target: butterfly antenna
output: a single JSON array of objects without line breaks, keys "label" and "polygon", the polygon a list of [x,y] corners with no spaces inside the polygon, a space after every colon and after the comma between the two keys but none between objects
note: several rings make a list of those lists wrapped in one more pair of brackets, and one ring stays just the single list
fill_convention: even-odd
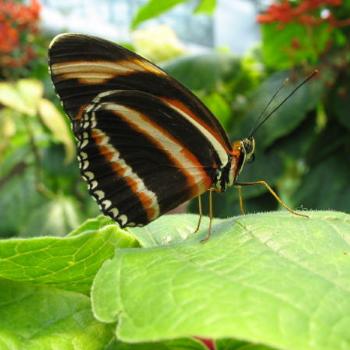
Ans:
[{"label": "butterfly antenna", "polygon": [[259,128],[277,111],[291,96],[295,94],[298,89],[300,88],[310,80],[316,75],[320,72],[316,69],[298,85],[270,112],[261,120],[262,116],[266,111],[268,107],[272,102],[279,92],[285,85],[288,80],[287,78],[282,85],[279,88],[270,100],[269,102],[260,115],[257,122],[255,127],[250,131],[249,137],[252,137]]},{"label": "butterfly antenna", "polygon": [[282,89],[282,88],[286,86],[289,81],[289,78],[286,78],[282,84],[279,87],[270,99],[258,117],[255,124],[251,130],[249,134],[251,137],[255,131],[256,127],[254,126],[259,125],[260,121],[271,104],[277,96]]}]

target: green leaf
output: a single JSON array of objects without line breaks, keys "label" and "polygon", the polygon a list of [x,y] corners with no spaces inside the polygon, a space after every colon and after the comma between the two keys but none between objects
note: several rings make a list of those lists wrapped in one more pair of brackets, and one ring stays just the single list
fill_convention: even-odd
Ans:
[{"label": "green leaf", "polygon": [[214,12],[217,5],[217,1],[215,0],[200,0],[196,8],[195,9],[195,13],[198,14],[203,14],[210,15]]},{"label": "green leaf", "polygon": [[52,133],[55,138],[64,145],[66,153],[66,162],[69,162],[73,160],[75,153],[75,146],[69,129],[64,119],[65,118],[63,114],[61,114],[52,102],[46,99],[41,99],[38,106],[40,115],[43,122],[46,126]]},{"label": "green leaf", "polygon": [[108,225],[92,231],[87,229],[88,225],[85,224],[86,231],[74,236],[62,238],[54,237],[46,237],[27,239],[12,239],[0,241],[0,277],[16,281],[23,281],[38,284],[45,284],[68,290],[78,291],[82,293],[88,293],[93,279],[97,271],[105,260],[114,257],[115,247],[133,247],[138,245],[134,238],[129,235],[123,230],[119,229],[116,225]]},{"label": "green leaf", "polygon": [[69,233],[69,236],[74,236],[78,235],[82,233],[93,232],[103,229],[105,226],[112,225],[116,225],[114,221],[110,218],[106,216],[102,215],[100,215],[96,218],[88,219],[78,227]]},{"label": "green leaf", "polygon": [[27,115],[34,116],[37,110],[37,106],[39,102],[42,97],[43,91],[43,85],[40,81],[33,79],[22,79],[15,83],[1,82],[0,85],[0,103],[17,111]]},{"label": "green leaf", "polygon": [[225,220],[214,224],[212,237],[206,244],[200,243],[205,231],[193,236],[184,242],[155,248],[119,250],[114,259],[105,262],[95,278],[92,290],[92,301],[94,314],[101,322],[117,322],[117,336],[122,341],[143,342],[186,337],[195,335],[207,338],[233,338],[289,350],[321,350],[348,349],[350,345],[350,318],[350,262],[349,258],[350,216],[339,212],[326,211],[322,212],[306,212],[310,218],[297,217],[285,212],[250,215]]},{"label": "green leaf", "polygon": [[52,288],[28,286],[22,283],[0,280],[0,349],[5,350],[45,350],[49,349],[70,350],[101,350],[110,342],[113,336],[111,327],[98,322],[93,318],[88,297],[77,293],[57,290]]},{"label": "green leaf", "polygon": [[123,343],[118,341],[113,342],[106,350],[209,350],[204,346],[200,342],[193,339],[175,339],[177,340],[172,340],[161,342],[153,343],[155,342],[136,344]]},{"label": "green leaf", "polygon": [[131,29],[135,29],[143,22],[152,18],[158,17],[160,15],[166,12],[177,5],[184,2],[189,0],[161,0],[163,1],[155,0],[149,0],[148,2],[139,8],[134,17],[131,24]]},{"label": "green leaf", "polygon": [[219,350],[273,350],[273,348],[262,345],[257,344],[253,344],[241,341],[237,341],[230,339],[221,339],[216,342],[216,349]]}]

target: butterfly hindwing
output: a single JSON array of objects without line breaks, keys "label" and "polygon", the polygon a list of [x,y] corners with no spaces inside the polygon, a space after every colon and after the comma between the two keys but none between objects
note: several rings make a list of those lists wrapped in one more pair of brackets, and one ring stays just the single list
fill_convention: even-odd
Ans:
[{"label": "butterfly hindwing", "polygon": [[[215,150],[202,134],[183,118],[178,113],[171,105],[167,105],[160,99],[146,93],[135,91],[117,91],[104,92],[97,96],[87,109],[76,132],[82,175],[87,180],[90,191],[99,204],[102,211],[117,221],[123,226],[141,225],[146,224],[169,210],[209,189],[215,177],[215,169],[213,165]],[[188,148],[188,140],[201,146]],[[171,134],[167,129],[167,125],[172,125]]]}]

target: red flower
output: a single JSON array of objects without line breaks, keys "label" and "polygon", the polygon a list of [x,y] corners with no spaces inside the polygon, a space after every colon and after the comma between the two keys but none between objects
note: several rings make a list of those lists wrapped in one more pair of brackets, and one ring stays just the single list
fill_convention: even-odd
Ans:
[{"label": "red flower", "polygon": [[327,7],[332,6],[339,6],[342,4],[342,0],[304,0],[296,5],[292,5],[292,3],[286,0],[284,0],[279,3],[273,4],[268,8],[266,12],[257,16],[257,21],[260,23],[271,23],[275,22],[280,24],[285,23],[295,22],[300,24],[313,26],[314,25],[318,25],[322,22],[328,21],[329,22],[328,18],[320,18],[320,10]]},{"label": "red flower", "polygon": [[33,39],[33,34],[37,34],[38,30],[41,6],[38,0],[31,0],[29,4],[27,5],[11,0],[0,0],[0,67],[3,66],[17,67],[26,65],[35,55],[31,48]]},{"label": "red flower", "polygon": [[14,48],[18,46],[19,42],[19,39],[18,32],[12,27],[7,23],[0,23],[0,52],[5,53],[10,53]]}]

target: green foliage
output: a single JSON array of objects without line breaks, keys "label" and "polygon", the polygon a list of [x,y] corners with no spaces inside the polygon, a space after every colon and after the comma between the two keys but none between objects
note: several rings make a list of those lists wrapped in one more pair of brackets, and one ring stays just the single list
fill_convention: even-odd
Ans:
[{"label": "green foliage", "polygon": [[67,157],[67,161],[72,161],[74,154],[74,147],[72,138],[70,136],[70,132],[66,123],[64,120],[64,116],[55,106],[52,102],[44,98],[43,99],[44,86],[39,80],[31,79],[22,79],[14,83],[4,82],[0,83],[0,103],[13,111],[21,114],[23,118],[34,117],[39,116],[42,120],[47,128],[51,131],[53,137],[65,146]]},{"label": "green foliage", "polygon": [[[148,20],[159,16],[164,13],[168,11],[177,5],[181,3],[190,2],[194,2],[191,0],[164,0],[160,1],[156,0],[148,0],[144,5],[139,8],[134,17],[131,24],[131,28],[134,29],[138,27],[142,23]],[[212,14],[215,9],[216,5],[216,0],[199,0],[197,5],[195,9],[195,13],[202,14]]]},{"label": "green foliage", "polygon": [[195,13],[198,14],[204,14],[211,15],[214,11],[216,7],[217,3],[217,1],[215,0],[200,0],[198,3],[197,7],[195,9]]},{"label": "green foliage", "polygon": [[28,239],[12,239],[1,242],[0,247],[0,277],[14,281],[29,282],[36,284],[52,286],[62,289],[88,294],[93,279],[101,264],[107,259],[113,257],[116,248],[134,247],[138,245],[135,240],[113,224],[106,224],[104,217],[87,221],[79,230],[79,234],[74,232],[71,236],[65,238],[53,237],[47,237]]},{"label": "green foliage", "polygon": [[44,93],[44,84],[36,79],[21,79],[15,82],[0,82],[0,89],[0,184],[0,208],[1,212],[0,231],[0,236],[27,236],[29,232],[36,235],[49,234],[64,235],[68,231],[76,227],[84,217],[81,207],[85,205],[86,214],[97,212],[95,208],[86,210],[91,199],[87,197],[85,187],[82,191],[76,184],[79,176],[76,164],[71,163],[75,157],[75,145],[66,117],[51,101],[43,97]]},{"label": "green foliage", "polygon": [[106,350],[130,350],[128,349],[137,350],[155,350],[153,349],[162,350],[207,350],[200,342],[193,339],[175,339],[177,340],[172,340],[161,342],[153,343],[155,342],[136,344],[132,344],[124,343],[116,341]]},{"label": "green foliage", "polygon": [[153,0],[149,0],[146,4],[140,7],[137,12],[132,21],[131,26],[133,30],[143,22],[150,19],[158,16],[162,14],[175,6],[179,4],[188,1],[186,0],[169,0],[161,1]]},{"label": "green foliage", "polygon": [[1,315],[0,324],[0,348],[4,350],[42,350],[46,349],[75,350],[101,350],[112,338],[112,331],[110,326],[98,322],[93,318],[88,297],[77,293],[45,287],[38,287],[6,280],[0,280],[0,311]]},{"label": "green foliage", "polygon": [[[325,24],[315,27],[310,28],[296,23],[290,23],[284,26],[274,23],[272,24],[264,25],[262,28],[262,34],[263,40],[262,51],[265,63],[274,69],[285,69],[308,62],[315,65],[317,64],[319,56],[325,49],[331,37],[331,32],[329,25]],[[299,49],[293,49],[293,45],[297,47]]]},{"label": "green foliage", "polygon": [[[348,246],[350,223],[350,215],[332,211],[316,212],[308,211],[309,218],[301,218],[283,212],[242,216],[223,220],[215,220],[211,239],[205,245],[199,241],[207,234],[208,224],[206,217],[198,234],[193,233],[199,217],[192,215],[164,216],[144,228],[133,229],[132,234],[120,229],[104,217],[87,221],[65,238],[48,237],[0,240],[0,294],[1,298],[0,343],[3,349],[128,349],[148,350],[152,348],[169,350],[204,349],[203,344],[191,336],[218,339],[216,349],[235,350],[249,348],[257,350],[288,349],[323,350],[346,349],[350,346],[348,314],[350,312]],[[88,295],[92,284],[91,301]]]},{"label": "green foliage", "polygon": [[[204,245],[198,242],[206,233],[207,227],[203,227],[199,234],[188,239],[182,244],[170,243],[165,247],[151,247],[147,249],[125,249],[112,260],[106,262],[98,273],[93,286],[92,297],[94,312],[98,319],[104,322],[119,322],[117,328],[119,338],[126,341],[151,341],[187,336],[195,334],[204,337],[231,337],[259,343],[270,344],[283,349],[308,349],[311,342],[315,349],[340,349],[343,342],[349,344],[346,315],[349,309],[346,276],[349,272],[347,237],[349,230],[349,217],[344,214],[331,212],[308,212],[310,219],[298,218],[282,213],[247,216],[218,222],[215,226],[212,239]],[[330,333],[325,329],[333,327],[332,319],[343,319],[334,337],[324,341]],[[158,225],[154,222],[148,230],[152,232],[152,237],[159,237]],[[334,300],[342,300],[342,306],[334,309]],[[185,231],[189,224],[186,220],[184,224]],[[167,222],[166,216],[158,221]],[[178,218],[178,230],[182,226]],[[197,224],[194,217],[192,228]],[[329,292],[327,298],[323,299],[324,294]],[[312,323],[312,332],[307,331]]]}]

